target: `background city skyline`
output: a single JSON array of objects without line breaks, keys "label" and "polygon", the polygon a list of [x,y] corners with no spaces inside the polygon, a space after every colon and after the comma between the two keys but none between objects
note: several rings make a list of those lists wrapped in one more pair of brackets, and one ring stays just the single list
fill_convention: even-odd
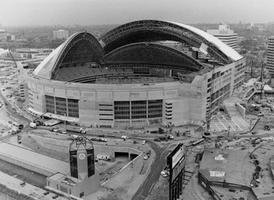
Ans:
[{"label": "background city skyline", "polygon": [[174,0],[85,0],[23,0],[2,0],[0,10],[0,23],[4,26],[23,26],[27,25],[31,26],[36,25],[76,25],[74,24],[84,25],[118,24],[141,19],[156,19],[173,21],[185,23],[226,23],[251,22],[258,23],[274,21],[274,16],[272,9],[274,6],[274,1],[268,0],[231,0],[227,1],[213,0],[194,0],[190,1]]}]

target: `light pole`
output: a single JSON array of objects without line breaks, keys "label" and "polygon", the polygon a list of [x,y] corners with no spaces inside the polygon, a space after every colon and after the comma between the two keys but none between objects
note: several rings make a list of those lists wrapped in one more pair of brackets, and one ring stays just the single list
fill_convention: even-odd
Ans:
[{"label": "light pole", "polygon": [[67,130],[67,124],[66,119],[67,113],[62,114],[64,115],[64,118],[65,130]]}]

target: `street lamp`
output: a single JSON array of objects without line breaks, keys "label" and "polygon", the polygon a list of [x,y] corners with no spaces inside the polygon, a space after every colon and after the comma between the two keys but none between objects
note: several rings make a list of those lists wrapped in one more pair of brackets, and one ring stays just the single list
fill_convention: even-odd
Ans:
[{"label": "street lamp", "polygon": [[67,113],[65,113],[63,114],[64,118],[65,129],[67,130],[67,122],[66,121]]}]

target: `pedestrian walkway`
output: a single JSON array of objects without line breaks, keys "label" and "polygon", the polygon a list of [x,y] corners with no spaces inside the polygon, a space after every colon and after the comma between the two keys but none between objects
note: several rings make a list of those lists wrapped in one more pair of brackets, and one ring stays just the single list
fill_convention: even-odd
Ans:
[{"label": "pedestrian walkway", "polygon": [[244,130],[248,130],[249,128],[249,124],[238,111],[235,105],[236,103],[240,101],[240,100],[234,97],[233,97],[224,101],[224,105],[231,119],[234,123],[238,124],[240,129]]}]

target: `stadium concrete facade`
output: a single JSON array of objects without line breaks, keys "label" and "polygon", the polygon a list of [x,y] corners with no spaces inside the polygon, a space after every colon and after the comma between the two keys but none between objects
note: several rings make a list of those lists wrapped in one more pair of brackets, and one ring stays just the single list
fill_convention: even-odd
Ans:
[{"label": "stadium concrete facade", "polygon": [[213,36],[192,26],[171,22],[152,20],[142,20],[125,24],[113,29],[97,39],[87,32],[75,33],[56,49],[38,66],[28,78],[28,105],[31,112],[39,115],[43,114],[50,117],[77,123],[84,126],[102,127],[135,128],[173,124],[177,126],[190,123],[204,123],[212,113],[216,112],[222,101],[232,95],[233,91],[243,83],[245,70],[245,59],[234,50]]}]

